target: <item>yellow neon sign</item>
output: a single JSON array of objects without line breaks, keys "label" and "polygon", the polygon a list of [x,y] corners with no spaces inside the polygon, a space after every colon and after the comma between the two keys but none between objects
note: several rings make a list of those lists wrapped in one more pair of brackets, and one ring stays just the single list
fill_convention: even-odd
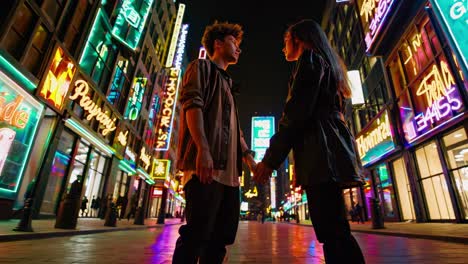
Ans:
[{"label": "yellow neon sign", "polygon": [[87,82],[83,80],[77,80],[75,83],[75,88],[74,92],[68,97],[72,100],[77,100],[80,96],[79,104],[88,114],[86,119],[90,120],[94,118],[100,123],[103,128],[102,132],[101,132],[104,137],[110,132],[115,130],[116,126],[115,122],[117,118],[112,119],[109,115],[108,111],[103,111],[102,108],[97,105],[88,94],[89,90],[89,86]]},{"label": "yellow neon sign", "polygon": [[151,163],[151,156],[146,154],[146,148],[144,147],[142,147],[140,154],[140,159],[145,165],[145,170],[149,170],[148,169]]},{"label": "yellow neon sign", "polygon": [[426,75],[419,86],[416,94],[419,96],[425,95],[428,106],[431,106],[434,102],[447,95],[447,91],[450,87],[455,86],[455,81],[450,71],[446,62],[442,61],[440,63],[441,72],[436,65],[433,65],[430,73]]},{"label": "yellow neon sign", "polygon": [[252,190],[247,191],[245,194],[246,197],[249,198],[256,197],[258,196],[258,192],[256,186],[255,186],[252,192]]},{"label": "yellow neon sign", "polygon": [[391,128],[387,112],[385,112],[382,117],[381,117],[376,120],[377,124],[377,127],[365,134],[360,136],[356,140],[359,154],[361,159],[365,156],[368,151],[376,146],[392,137],[391,132]]},{"label": "yellow neon sign", "polygon": [[56,51],[49,70],[45,80],[39,94],[45,99],[53,103],[56,108],[61,109],[68,91],[71,80],[72,80],[76,70],[75,66],[69,58],[65,55],[63,50],[59,47]]},{"label": "yellow neon sign", "polygon": [[118,135],[118,139],[119,143],[123,146],[126,146],[127,145],[127,141],[128,135],[129,132],[127,130],[124,134],[121,130]]}]

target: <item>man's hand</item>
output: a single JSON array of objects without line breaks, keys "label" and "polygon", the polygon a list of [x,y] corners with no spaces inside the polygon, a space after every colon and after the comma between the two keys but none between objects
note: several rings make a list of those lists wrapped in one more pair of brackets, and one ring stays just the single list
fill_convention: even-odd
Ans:
[{"label": "man's hand", "polygon": [[265,163],[261,162],[259,163],[258,163],[255,169],[254,174],[253,180],[259,184],[263,184],[267,183],[267,182],[272,175],[273,169],[267,166]]},{"label": "man's hand", "polygon": [[196,165],[196,175],[198,176],[201,183],[206,184],[212,183],[213,179],[213,162],[211,154],[209,149],[200,149],[197,154]]}]

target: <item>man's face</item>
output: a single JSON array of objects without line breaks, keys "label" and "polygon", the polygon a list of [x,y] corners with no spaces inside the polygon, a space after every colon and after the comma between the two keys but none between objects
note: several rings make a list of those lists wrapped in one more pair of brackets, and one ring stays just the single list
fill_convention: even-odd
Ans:
[{"label": "man's face", "polygon": [[236,64],[239,58],[240,52],[241,54],[241,49],[239,48],[240,42],[234,36],[230,35],[229,35],[225,37],[223,41],[221,41],[217,40],[220,54],[225,60],[229,64]]}]

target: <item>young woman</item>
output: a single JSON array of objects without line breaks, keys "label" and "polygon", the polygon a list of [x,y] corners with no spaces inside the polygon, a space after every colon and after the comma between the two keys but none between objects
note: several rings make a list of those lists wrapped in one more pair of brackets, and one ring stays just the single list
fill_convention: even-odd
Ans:
[{"label": "young woman", "polygon": [[297,185],[301,185],[307,194],[310,215],[317,238],[323,245],[326,263],[351,263],[356,264],[365,263],[360,247],[351,234],[342,194],[342,186],[360,185],[359,165],[351,133],[347,127],[343,117],[346,99],[352,95],[347,81],[345,69],[320,26],[314,20],[303,20],[289,27],[285,34],[283,51],[287,61],[297,61],[296,67],[292,74],[289,86],[289,93],[277,133],[271,138],[270,145],[261,163],[258,164],[254,174],[256,181],[263,183],[267,181],[273,169],[277,169],[287,156],[291,149],[293,150]]}]

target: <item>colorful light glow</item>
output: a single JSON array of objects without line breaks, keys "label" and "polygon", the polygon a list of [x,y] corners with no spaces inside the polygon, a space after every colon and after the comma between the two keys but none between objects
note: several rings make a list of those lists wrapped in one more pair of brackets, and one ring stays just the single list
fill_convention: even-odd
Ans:
[{"label": "colorful light glow", "polygon": [[166,179],[169,177],[169,173],[171,164],[171,161],[167,159],[154,159],[153,164],[152,178],[155,179]]},{"label": "colorful light glow", "polygon": [[127,144],[128,135],[129,131],[127,130],[124,134],[123,131],[120,131],[118,135],[118,141],[121,145],[125,147]]},{"label": "colorful light glow", "polygon": [[275,121],[273,116],[264,116],[260,117],[252,117],[251,125],[252,133],[251,135],[252,139],[251,146],[252,150],[256,152],[255,157],[255,162],[260,162],[263,158],[265,154],[266,150],[269,146],[270,142],[270,138],[274,135],[275,129]]},{"label": "colorful light glow", "polygon": [[151,185],[155,183],[148,173],[146,173],[143,169],[139,168],[137,168],[137,172],[139,175],[144,177],[145,182],[146,182]]},{"label": "colorful light glow", "polygon": [[153,197],[161,197],[163,193],[163,190],[160,188],[154,188],[153,191]]},{"label": "colorful light glow", "polygon": [[365,33],[366,51],[369,52],[372,46],[379,34],[385,23],[388,16],[392,10],[394,4],[398,0],[364,0],[359,2],[361,3],[360,8],[360,14],[364,29]]},{"label": "colorful light glow", "polygon": [[75,88],[72,93],[68,98],[73,101],[79,99],[80,97],[79,104],[88,114],[86,118],[88,120],[92,120],[94,117],[100,124],[100,128],[102,128],[101,135],[106,136],[110,132],[115,131],[116,127],[115,121],[116,123],[117,118],[112,119],[108,111],[103,111],[102,108],[97,105],[88,94],[89,92],[89,86],[87,82],[80,79],[75,82]]},{"label": "colorful light glow", "polygon": [[271,207],[272,209],[276,209],[276,179],[275,177],[271,177],[270,180],[270,201]]},{"label": "colorful light glow", "polygon": [[[0,195],[5,198],[14,199],[20,183],[30,152],[40,119],[42,115],[44,108],[40,103],[4,73],[0,70],[0,123],[1,127],[0,136],[0,144],[3,148],[0,152]],[[10,152],[15,148],[14,153]]]},{"label": "colorful light glow", "polygon": [[200,47],[199,51],[199,55],[198,58],[201,59],[206,59],[207,55],[206,49],[204,47]]},{"label": "colorful light glow", "polygon": [[174,116],[174,112],[177,101],[180,75],[180,70],[172,67],[169,71],[169,76],[165,84],[165,97],[163,100],[163,108],[161,111],[161,118],[159,122],[157,132],[156,151],[167,151],[169,148],[172,131],[171,130]]},{"label": "colorful light glow", "polygon": [[132,88],[132,93],[128,102],[124,116],[125,119],[133,120],[137,119],[140,112],[143,100],[143,97],[147,83],[147,78],[137,77],[135,78],[134,79]]},{"label": "colorful light glow", "polygon": [[129,175],[133,175],[136,174],[136,171],[134,163],[131,162],[126,160],[120,160],[119,164],[119,168],[124,171],[128,173]]},{"label": "colorful light glow", "polygon": [[146,20],[153,4],[153,0],[124,0],[118,2],[122,3],[116,9],[118,13],[114,26],[112,30],[112,35],[120,41],[125,45],[134,50],[138,47],[139,42],[145,26]]},{"label": "colorful light glow", "polygon": [[32,92],[36,89],[37,85],[22,73],[14,66],[1,54],[3,51],[0,50],[0,64],[0,68],[3,68],[6,72],[10,73],[13,77],[17,81],[27,89],[27,90]]},{"label": "colorful light glow", "polygon": [[255,185],[253,190],[249,190],[244,194],[246,198],[250,198],[257,197],[258,195],[258,191],[256,186]]},{"label": "colorful light glow", "polygon": [[435,13],[448,35],[451,45],[453,46],[458,58],[462,63],[465,72],[468,76],[468,63],[467,59],[468,55],[468,44],[466,40],[466,36],[468,21],[468,2],[465,0],[455,0],[451,1],[441,0],[430,0],[434,9]]},{"label": "colorful light glow", "polygon": [[144,163],[144,166],[145,170],[148,170],[150,165],[151,165],[151,155],[147,154],[146,152],[146,148],[144,146],[141,148],[140,155],[140,161]]},{"label": "colorful light glow", "polygon": [[115,104],[121,95],[121,91],[125,81],[125,74],[127,73],[128,61],[129,60],[124,59],[119,61],[115,69],[115,71],[113,79],[109,93],[107,97],[108,101],[112,104]]},{"label": "colorful light glow", "polygon": [[39,95],[45,99],[53,105],[56,109],[61,110],[69,88],[71,81],[72,80],[76,70],[75,66],[69,57],[65,55],[64,51],[59,47],[58,47],[56,51],[44,82],[40,90]]},{"label": "colorful light glow", "polygon": [[177,15],[171,40],[169,47],[168,53],[165,66],[169,68],[173,66],[173,61],[177,45],[177,41],[182,23],[183,18],[185,10],[185,5],[183,4],[179,4],[178,12]]},{"label": "colorful light glow", "polygon": [[98,147],[98,148],[109,156],[115,153],[115,150],[109,146],[100,139],[93,135],[94,134],[81,125],[79,121],[72,117],[72,118],[67,119],[65,122],[66,126],[73,130],[74,132],[83,137],[88,141],[92,143],[93,145]]},{"label": "colorful light glow", "polygon": [[389,119],[388,112],[385,110],[373,122],[369,124],[367,128],[361,131],[356,139],[357,146],[360,157],[363,165],[366,165],[379,159],[396,148],[393,139],[392,130],[391,125]]}]

